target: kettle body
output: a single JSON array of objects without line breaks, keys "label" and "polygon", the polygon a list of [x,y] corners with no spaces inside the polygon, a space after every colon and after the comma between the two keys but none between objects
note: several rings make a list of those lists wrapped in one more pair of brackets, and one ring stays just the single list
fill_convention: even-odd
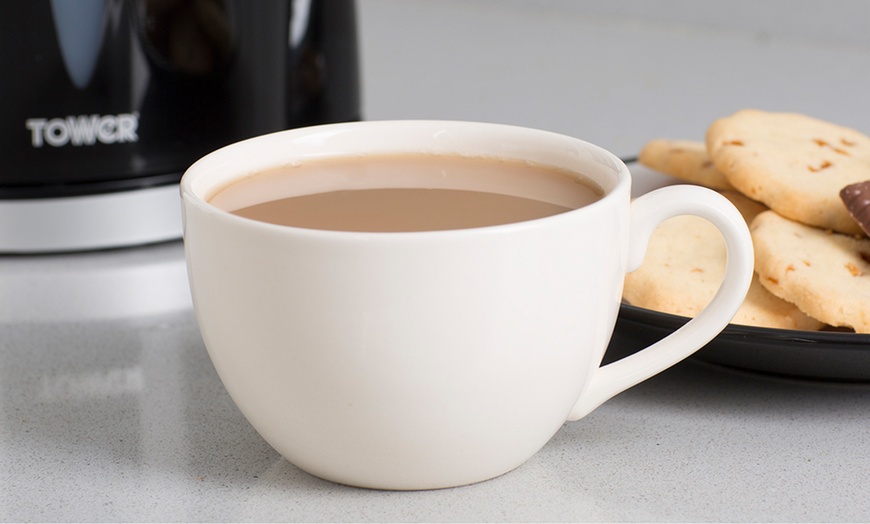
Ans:
[{"label": "kettle body", "polygon": [[0,253],[56,252],[129,246],[174,239],[182,236],[178,184],[183,171],[195,160],[214,149],[248,137],[294,127],[360,119],[360,96],[354,0],[42,0],[10,0],[0,3],[0,68],[7,76],[0,86],[0,159]]}]

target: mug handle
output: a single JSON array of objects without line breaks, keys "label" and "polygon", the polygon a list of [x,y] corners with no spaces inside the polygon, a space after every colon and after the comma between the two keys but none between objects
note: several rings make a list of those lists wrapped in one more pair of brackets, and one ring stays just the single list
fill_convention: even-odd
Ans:
[{"label": "mug handle", "polygon": [[681,215],[694,215],[707,219],[722,232],[726,243],[727,260],[724,278],[712,301],[694,318],[672,334],[640,351],[597,369],[593,374],[589,385],[571,411],[568,421],[578,420],[615,395],[657,374],[682,360],[701,348],[727,326],[743,302],[753,277],[754,257],[751,239],[745,220],[730,201],[714,191],[698,186],[678,185],[658,189],[636,199],[631,205],[631,215],[627,271],[634,271],[642,264],[651,235],[657,226],[666,219]]}]

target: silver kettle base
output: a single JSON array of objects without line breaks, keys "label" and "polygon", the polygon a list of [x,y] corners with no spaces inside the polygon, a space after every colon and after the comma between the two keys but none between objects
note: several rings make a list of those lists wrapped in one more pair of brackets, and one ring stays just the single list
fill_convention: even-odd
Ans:
[{"label": "silver kettle base", "polygon": [[126,247],[179,239],[182,235],[181,207],[178,183],[134,190],[105,193],[93,195],[51,198],[0,200],[0,254],[27,254],[81,251]]}]

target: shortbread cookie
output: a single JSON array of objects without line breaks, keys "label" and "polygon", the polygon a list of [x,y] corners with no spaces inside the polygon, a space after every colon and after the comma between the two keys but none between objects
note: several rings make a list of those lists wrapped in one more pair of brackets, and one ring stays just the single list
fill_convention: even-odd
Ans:
[{"label": "shortbread cookie", "polygon": [[[665,221],[654,233],[650,241],[645,260],[639,269],[626,275],[623,298],[630,304],[649,309],[690,317],[696,316],[712,299],[724,276],[726,260],[725,242],[717,228],[702,218],[692,216],[680,216]],[[804,314],[794,305],[772,295],[754,278],[746,298],[732,322],[736,324],[786,329],[819,330],[823,324]],[[724,193],[738,208],[748,221],[767,208],[736,193]]]},{"label": "shortbread cookie", "polygon": [[860,229],[844,207],[839,197],[840,189],[852,183],[870,179],[870,137],[851,129],[799,114],[791,113],[774,113],[755,110],[742,110],[729,117],[716,120],[707,131],[706,140],[707,149],[717,169],[724,173],[730,183],[743,194],[766,205],[783,216],[806,224],[845,233],[860,233]]},{"label": "shortbread cookie", "polygon": [[700,141],[665,139],[654,139],[645,144],[638,156],[639,163],[653,170],[672,176],[681,180],[714,189],[721,190],[734,190],[724,175],[714,165],[707,151],[705,143]]},{"label": "shortbread cookie", "polygon": [[801,224],[769,211],[758,215],[752,223],[750,228],[755,248],[756,269],[761,283],[773,294],[796,305],[807,314],[833,326],[852,327],[857,333],[870,333],[870,243],[870,239],[834,233]]}]

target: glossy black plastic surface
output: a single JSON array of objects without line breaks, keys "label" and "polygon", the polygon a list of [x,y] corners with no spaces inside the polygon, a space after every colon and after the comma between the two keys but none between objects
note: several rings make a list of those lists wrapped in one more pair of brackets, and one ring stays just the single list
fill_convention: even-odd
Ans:
[{"label": "glossy black plastic surface", "polygon": [[[0,69],[5,79],[0,85],[0,155],[5,163],[0,171],[0,200],[99,193],[177,182],[184,169],[202,155],[221,146],[251,136],[304,125],[359,119],[359,84],[355,12],[353,0],[80,0],[76,3],[47,0],[5,0],[0,3]],[[62,12],[62,4],[75,7]]]}]

